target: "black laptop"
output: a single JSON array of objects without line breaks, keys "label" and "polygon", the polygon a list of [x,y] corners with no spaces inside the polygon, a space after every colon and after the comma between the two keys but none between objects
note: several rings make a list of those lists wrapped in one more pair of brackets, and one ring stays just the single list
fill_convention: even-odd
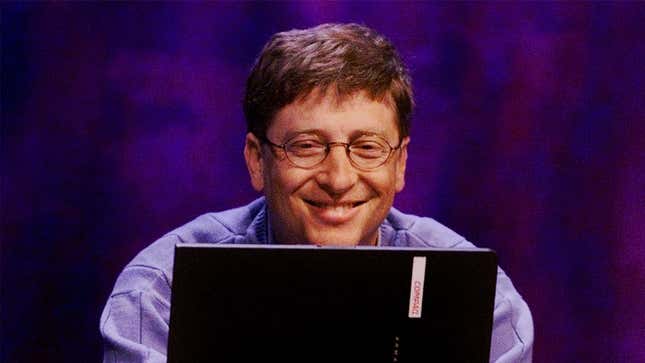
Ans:
[{"label": "black laptop", "polygon": [[367,247],[342,248],[306,246],[225,245],[181,244],[176,246],[172,287],[170,326],[168,345],[168,362],[371,362],[488,362],[489,358],[497,267],[497,258],[494,251],[483,249],[455,250]]}]

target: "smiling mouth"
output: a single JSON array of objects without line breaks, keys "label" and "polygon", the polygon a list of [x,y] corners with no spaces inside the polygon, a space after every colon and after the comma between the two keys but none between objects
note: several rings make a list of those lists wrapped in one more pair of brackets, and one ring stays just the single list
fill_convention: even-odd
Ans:
[{"label": "smiling mouth", "polygon": [[317,208],[326,209],[348,209],[355,208],[367,202],[365,201],[344,202],[340,203],[330,203],[311,200],[303,199],[306,203],[313,206]]},{"label": "smiling mouth", "polygon": [[305,203],[310,206],[310,210],[311,214],[317,221],[330,226],[338,226],[352,221],[360,212],[359,207],[368,201],[358,201],[336,202],[320,201],[304,199]]}]

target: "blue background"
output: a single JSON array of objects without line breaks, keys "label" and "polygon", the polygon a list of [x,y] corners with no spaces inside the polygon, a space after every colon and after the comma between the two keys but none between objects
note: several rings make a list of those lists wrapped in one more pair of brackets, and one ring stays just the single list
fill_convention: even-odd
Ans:
[{"label": "blue background", "polygon": [[247,203],[257,197],[250,185],[241,154],[245,131],[241,105],[245,78],[257,54],[273,32],[312,26],[324,22],[358,22],[373,27],[393,41],[412,70],[418,106],[414,115],[406,187],[394,204],[406,212],[433,217],[480,246],[497,249],[501,264],[531,307],[536,327],[535,362],[645,361],[645,243],[644,65],[645,5],[641,3],[348,3],[344,2],[214,3],[2,3],[1,253],[1,362],[98,361],[102,355],[98,324],[100,313],[119,271],[140,250],[166,232],[207,211],[218,211]]}]

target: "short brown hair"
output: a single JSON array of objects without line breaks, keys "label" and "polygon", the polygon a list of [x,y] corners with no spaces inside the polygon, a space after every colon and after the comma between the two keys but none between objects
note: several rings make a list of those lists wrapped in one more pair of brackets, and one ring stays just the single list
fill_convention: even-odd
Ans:
[{"label": "short brown hair", "polygon": [[409,73],[393,45],[386,39],[371,29],[357,24],[323,24],[312,28],[301,30],[292,30],[275,34],[263,48],[247,80],[246,91],[243,106],[247,124],[247,130],[259,137],[264,137],[271,121],[279,110],[298,99],[306,97],[315,89],[320,89],[323,94],[332,86],[339,100],[361,91],[366,91],[370,99],[387,102],[396,111],[401,139],[409,135],[410,119],[414,104]]}]

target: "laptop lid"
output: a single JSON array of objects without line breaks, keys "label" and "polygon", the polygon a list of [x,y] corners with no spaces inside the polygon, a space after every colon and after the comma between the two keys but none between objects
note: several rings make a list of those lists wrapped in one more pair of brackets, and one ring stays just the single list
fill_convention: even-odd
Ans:
[{"label": "laptop lid", "polygon": [[308,246],[224,245],[181,244],[176,246],[172,287],[168,362],[432,362],[487,362],[489,357],[497,267],[497,259],[494,251],[483,249],[454,250],[369,247],[340,248]]}]

